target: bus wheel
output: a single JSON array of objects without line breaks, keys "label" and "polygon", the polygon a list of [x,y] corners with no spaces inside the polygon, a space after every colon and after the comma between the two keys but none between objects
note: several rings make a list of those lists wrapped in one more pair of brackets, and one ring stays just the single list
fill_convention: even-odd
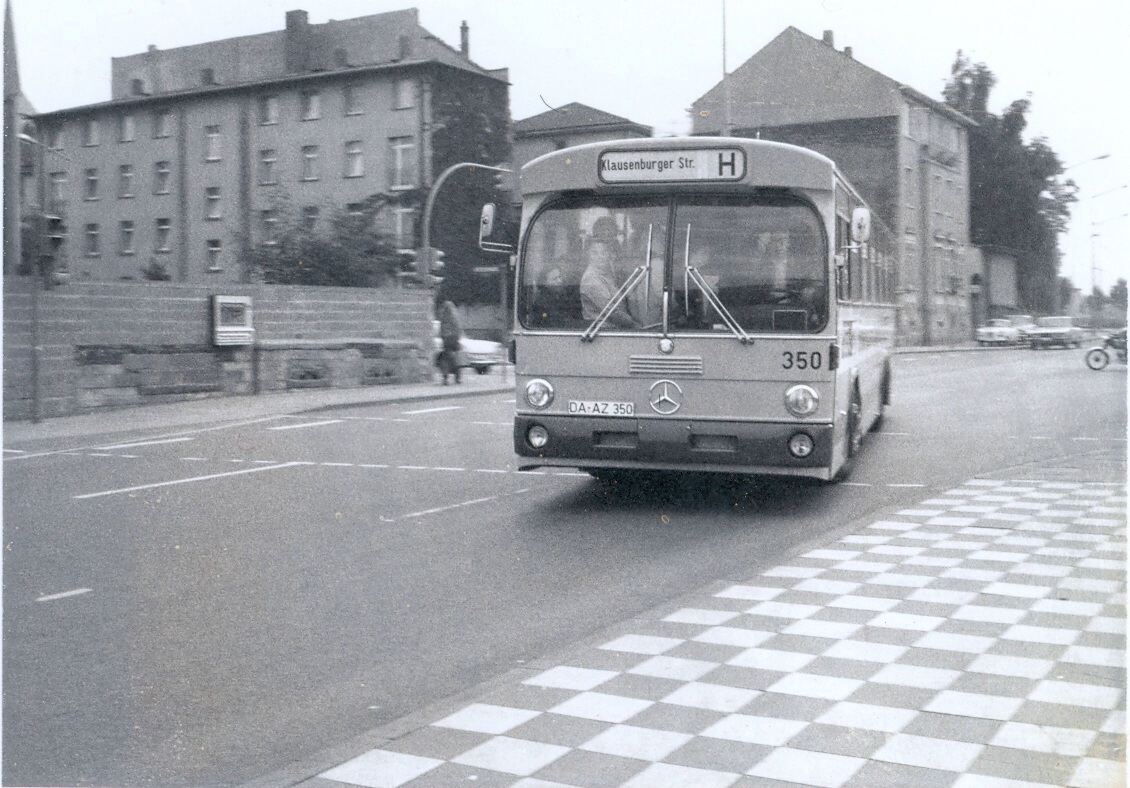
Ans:
[{"label": "bus wheel", "polygon": [[853,392],[851,401],[847,412],[846,437],[847,443],[845,460],[834,478],[835,483],[847,480],[853,472],[857,456],[861,451],[863,436],[860,428],[862,405],[857,387]]},{"label": "bus wheel", "polygon": [[884,422],[886,406],[890,405],[890,371],[888,366],[884,371],[881,387],[879,411],[878,415],[871,425],[870,431],[875,432],[880,430]]}]

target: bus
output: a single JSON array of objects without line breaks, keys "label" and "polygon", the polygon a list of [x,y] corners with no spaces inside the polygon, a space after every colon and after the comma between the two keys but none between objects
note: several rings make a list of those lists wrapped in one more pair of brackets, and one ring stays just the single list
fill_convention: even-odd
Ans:
[{"label": "bus", "polygon": [[878,424],[891,397],[891,348],[894,342],[896,257],[891,235],[829,158],[802,147],[751,139],[690,137],[599,142],[555,151],[529,162],[521,171],[522,215],[515,258],[511,354],[515,369],[516,399],[513,439],[520,471],[552,466],[583,469],[599,479],[617,478],[630,471],[691,472],[786,476],[838,482],[849,475],[866,433]]}]

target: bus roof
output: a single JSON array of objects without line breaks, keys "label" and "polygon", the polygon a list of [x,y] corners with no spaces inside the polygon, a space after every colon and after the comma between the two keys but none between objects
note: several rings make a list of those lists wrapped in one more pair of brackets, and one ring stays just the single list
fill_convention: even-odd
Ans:
[{"label": "bus roof", "polygon": [[521,188],[523,195],[563,191],[585,190],[619,192],[627,190],[685,188],[697,189],[725,183],[756,187],[780,187],[830,190],[834,188],[836,167],[833,161],[814,151],[789,144],[744,138],[714,137],[676,137],[672,138],[638,138],[597,142],[555,151],[532,160],[521,169]]}]

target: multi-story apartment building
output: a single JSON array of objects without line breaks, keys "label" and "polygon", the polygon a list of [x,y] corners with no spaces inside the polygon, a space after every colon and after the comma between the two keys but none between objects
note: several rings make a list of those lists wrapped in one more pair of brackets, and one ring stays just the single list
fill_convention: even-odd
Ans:
[{"label": "multi-story apartment building", "polygon": [[693,134],[728,134],[787,142],[814,149],[833,159],[900,239],[900,259],[897,284],[899,342],[903,344],[936,344],[971,339],[980,296],[980,253],[970,245],[968,131],[975,123],[947,106],[864,65],[854,58],[851,47],[836,51],[831,30],[819,41],[790,26],[692,105]]},{"label": "multi-story apartment building", "polygon": [[249,277],[244,254],[251,244],[270,243],[282,222],[299,222],[316,229],[336,211],[358,210],[371,197],[388,201],[377,219],[401,249],[418,245],[418,216],[423,192],[445,166],[464,159],[493,164],[507,159],[508,89],[507,70],[487,70],[470,61],[467,25],[462,25],[460,49],[452,48],[420,26],[414,9],[317,24],[310,23],[306,11],[288,11],[284,30],[167,50],[156,49],[112,60],[111,101],[38,115],[36,121],[44,149],[44,189],[49,209],[65,217],[68,233],[64,257],[71,276],[82,279],[143,278],[145,269],[183,282],[240,281]]}]

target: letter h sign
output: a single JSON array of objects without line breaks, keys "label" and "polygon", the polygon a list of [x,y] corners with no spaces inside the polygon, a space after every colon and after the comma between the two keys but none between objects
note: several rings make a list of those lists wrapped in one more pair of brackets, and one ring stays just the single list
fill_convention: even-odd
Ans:
[{"label": "letter h sign", "polygon": [[725,158],[727,154],[720,152],[718,154],[718,178],[727,177],[726,168],[730,169],[728,175],[732,178],[737,177],[736,160],[736,152],[731,150],[728,154],[728,162]]}]

